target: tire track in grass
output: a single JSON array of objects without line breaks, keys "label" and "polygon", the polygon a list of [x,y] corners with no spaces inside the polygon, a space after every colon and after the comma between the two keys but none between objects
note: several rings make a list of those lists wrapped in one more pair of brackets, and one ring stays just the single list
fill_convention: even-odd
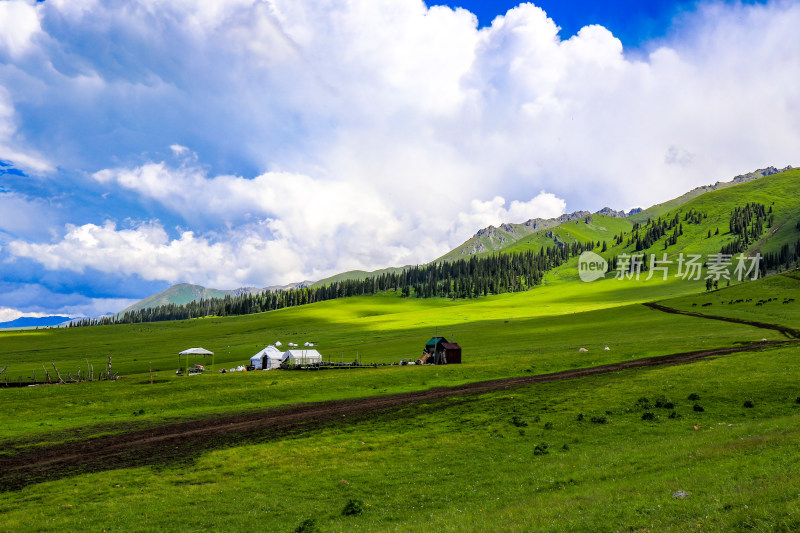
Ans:
[{"label": "tire track in grass", "polygon": [[204,450],[269,441],[323,427],[366,420],[415,404],[421,404],[452,397],[481,394],[532,384],[574,379],[638,368],[689,363],[706,358],[794,344],[796,340],[758,342],[746,345],[695,351],[643,358],[609,364],[544,374],[499,379],[382,396],[291,405],[262,411],[211,417],[161,425],[146,429],[53,445],[30,447],[0,457],[0,491],[17,490],[29,485],[87,473],[147,466],[164,466],[189,463]]},{"label": "tire track in grass", "polygon": [[724,316],[703,314],[691,311],[685,311],[665,306],[655,302],[649,302],[642,304],[648,307],[660,311],[672,314],[677,314],[705,319],[722,321],[752,326],[763,329],[767,329],[780,332],[785,336],[790,339],[796,340],[800,339],[800,330],[795,329],[780,325]]}]

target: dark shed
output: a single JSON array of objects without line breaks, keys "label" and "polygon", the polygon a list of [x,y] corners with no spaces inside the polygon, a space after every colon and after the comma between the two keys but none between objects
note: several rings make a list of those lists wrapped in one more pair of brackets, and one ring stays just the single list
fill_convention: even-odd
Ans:
[{"label": "dark shed", "polygon": [[461,354],[462,348],[456,343],[443,343],[444,355],[444,359],[447,364],[461,364]]},{"label": "dark shed", "polygon": [[455,343],[448,343],[444,337],[434,337],[426,343],[424,351],[432,355],[426,362],[436,364],[447,364],[452,363],[457,364],[461,364],[461,347]]}]

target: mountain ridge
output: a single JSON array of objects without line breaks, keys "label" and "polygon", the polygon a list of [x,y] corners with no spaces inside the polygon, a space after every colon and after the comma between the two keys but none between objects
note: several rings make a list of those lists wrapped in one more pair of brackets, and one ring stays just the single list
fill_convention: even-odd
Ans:
[{"label": "mountain ridge", "polygon": [[262,288],[252,287],[241,287],[231,290],[207,288],[200,285],[185,283],[180,283],[145,298],[122,310],[118,314],[171,304],[180,305],[199,300],[215,298],[223,298],[227,296],[238,296],[244,294],[259,294],[265,292],[272,292],[280,290],[287,290],[306,287],[311,285],[312,281],[305,281],[283,285],[275,285]]}]

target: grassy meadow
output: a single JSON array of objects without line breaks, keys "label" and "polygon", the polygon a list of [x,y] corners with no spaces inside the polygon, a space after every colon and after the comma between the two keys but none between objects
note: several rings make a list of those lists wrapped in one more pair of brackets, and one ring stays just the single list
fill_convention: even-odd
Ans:
[{"label": "grassy meadow", "polygon": [[[800,439],[796,347],[731,355],[680,366],[635,370],[413,405],[375,417],[335,424],[294,435],[205,451],[187,461],[77,475],[0,494],[1,530],[240,530],[292,531],[312,519],[317,531],[652,531],[793,531],[800,523],[800,484],[796,469]],[[387,295],[333,301],[257,315],[158,324],[9,332],[0,336],[4,354],[52,358],[63,364],[100,346],[109,351],[124,377],[116,382],[3,390],[3,452],[121,431],[182,418],[267,408],[288,403],[385,394],[508,376],[541,373],[650,356],[783,337],[776,332],[747,326],[659,312],[638,304],[661,296],[665,304],[697,311],[705,299],[773,291],[789,299],[800,283],[783,275],[706,294],[688,282],[661,283],[604,281],[580,285],[557,280],[535,291],[464,301],[402,299]],[[214,373],[188,378],[174,377],[178,349],[201,344],[218,352],[220,365],[234,364],[276,338],[315,339],[323,353],[336,349],[377,361],[413,356],[437,326],[463,345],[465,364],[442,367],[392,367],[346,371]],[[361,515],[342,516],[343,507],[353,498],[364,503]],[[780,305],[787,325],[797,325],[795,302]],[[767,321],[769,306],[747,307],[748,318]],[[150,358],[159,369],[151,386],[146,365]],[[655,406],[659,396],[675,404],[669,409]],[[85,346],[70,354],[75,338]],[[687,498],[672,498],[681,489]]]},{"label": "grassy meadow", "polygon": [[[343,299],[247,316],[99,327],[0,332],[0,349],[12,380],[43,376],[42,363],[52,372],[51,359],[63,373],[86,367],[86,358],[94,365],[96,374],[111,354],[113,368],[122,375],[121,380],[60,387],[29,387],[2,390],[7,409],[0,413],[0,423],[5,427],[0,443],[25,437],[35,442],[54,442],[71,437],[74,430],[85,436],[123,429],[172,419],[263,408],[291,403],[370,396],[599,365],[637,358],[732,345],[742,342],[783,339],[779,333],[735,324],[708,321],[651,310],[638,303],[676,294],[697,293],[700,284],[676,280],[627,281],[605,280],[589,284],[569,283],[554,276],[553,282],[531,291],[470,300],[420,299],[383,295]],[[243,364],[266,344],[279,340],[283,343],[313,341],[322,354],[334,360],[354,361],[356,354],[366,363],[395,362],[420,356],[424,343],[437,332],[462,344],[465,364],[440,367],[387,367],[309,372],[279,371],[219,374],[216,370],[194,377],[176,376],[179,350],[198,345],[214,351],[217,369]],[[678,335],[674,332],[692,330],[693,335]],[[154,384],[150,384],[149,368],[152,363]]]},{"label": "grassy meadow", "polygon": [[[800,409],[794,349],[773,349],[672,367],[637,370],[558,383],[544,384],[414,406],[376,418],[334,425],[297,436],[207,452],[180,463],[87,474],[35,485],[0,496],[4,531],[64,530],[155,531],[164,529],[234,531],[294,531],[306,520],[314,520],[319,531],[795,531],[800,525]],[[363,503],[363,514],[343,517],[342,510],[352,498]],[[661,396],[674,404],[671,409],[654,407]],[[673,498],[675,492],[685,490],[686,498]]]}]

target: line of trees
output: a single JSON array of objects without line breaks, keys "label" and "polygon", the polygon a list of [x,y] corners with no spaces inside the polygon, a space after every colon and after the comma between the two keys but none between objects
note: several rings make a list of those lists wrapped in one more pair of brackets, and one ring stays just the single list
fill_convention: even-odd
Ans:
[{"label": "line of trees", "polygon": [[771,205],[768,210],[764,204],[754,203],[748,203],[741,207],[736,207],[731,215],[729,222],[729,232],[735,236],[735,240],[723,246],[720,253],[732,255],[743,252],[760,237],[764,230],[764,226],[771,227],[774,219]]},{"label": "line of trees", "polygon": [[761,275],[766,275],[767,271],[775,271],[786,270],[800,266],[800,240],[792,244],[786,243],[776,252],[762,254],[760,265]]},{"label": "line of trees", "polygon": [[540,284],[545,273],[586,250],[593,250],[597,245],[593,242],[559,243],[555,246],[532,251],[467,258],[458,260],[411,267],[397,273],[386,273],[361,280],[343,280],[321,287],[310,287],[198,300],[181,305],[171,304],[127,312],[123,314],[74,322],[71,327],[180,320],[211,316],[232,316],[263,312],[340,298],[394,291],[405,297],[429,298],[438,297],[461,299],[511,292],[523,291]]},{"label": "line of trees", "polygon": [[[690,224],[701,224],[703,220],[707,218],[707,214],[691,208],[683,217],[682,222],[678,212],[672,218],[664,218],[650,219],[643,225],[636,223],[632,227],[630,236],[625,244],[626,248],[633,245],[636,252],[649,249],[663,237],[668,236],[664,241],[664,249],[676,244],[679,237],[683,235],[683,222]],[[623,243],[624,238],[624,232],[615,238],[615,244]]]}]

